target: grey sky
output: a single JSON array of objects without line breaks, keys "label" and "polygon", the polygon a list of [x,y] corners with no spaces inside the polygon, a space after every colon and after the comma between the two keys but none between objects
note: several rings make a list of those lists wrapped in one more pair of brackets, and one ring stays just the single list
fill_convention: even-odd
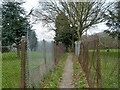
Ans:
[{"label": "grey sky", "polygon": [[[34,24],[33,26],[33,30],[34,28],[37,35],[38,40],[46,39],[47,40],[53,40],[54,36],[55,36],[55,32],[53,31],[49,31],[49,28],[45,27],[42,26],[42,20],[41,23],[37,24]],[[40,0],[26,0],[26,1],[23,5],[23,6],[26,10],[28,12],[34,7],[35,9],[38,5],[38,1]],[[90,28],[87,32],[87,34],[91,34],[100,32],[106,30],[108,27],[103,23],[100,24],[96,26],[98,27],[94,28]],[[111,0],[106,0],[109,1],[113,1]],[[0,0],[1,3],[2,0]]]},{"label": "grey sky", "polygon": [[[44,39],[51,40],[53,39],[55,35],[54,31],[49,31],[49,29],[45,27],[42,26],[42,23],[40,23],[33,26],[34,29],[37,29],[35,30],[38,38],[40,40]],[[103,31],[108,28],[104,23],[102,23],[96,26],[98,27],[95,28],[90,28],[87,33],[90,34],[97,33]],[[40,0],[33,0],[35,1],[31,0],[26,0],[26,4],[25,2],[24,6],[27,11],[31,11],[29,10],[33,8],[34,7],[35,9],[38,5],[38,1]]]},{"label": "grey sky", "polygon": [[[34,28],[38,38],[38,40],[44,40],[42,39],[49,40],[53,40],[53,39],[55,35],[54,31],[48,31],[50,30],[46,27],[43,27],[42,24],[42,22],[38,24],[34,24],[33,26],[33,30]],[[35,9],[38,5],[38,1],[40,0],[33,0],[35,1],[31,0],[26,0],[26,2],[23,6],[28,12],[34,7]],[[47,33],[46,34],[46,32],[47,32]]]}]

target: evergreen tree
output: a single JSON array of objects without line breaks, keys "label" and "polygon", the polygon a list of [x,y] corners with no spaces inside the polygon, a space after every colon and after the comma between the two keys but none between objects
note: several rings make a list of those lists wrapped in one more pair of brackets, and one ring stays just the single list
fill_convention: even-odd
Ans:
[{"label": "evergreen tree", "polygon": [[75,34],[71,32],[74,31],[72,29],[74,28],[71,28],[69,23],[68,20],[67,15],[66,17],[64,12],[63,12],[61,13],[56,17],[55,24],[56,30],[55,31],[56,35],[54,39],[55,39],[56,42],[61,42],[66,46],[66,50],[67,49],[72,46],[72,34]]},{"label": "evergreen tree", "polygon": [[29,28],[29,24],[26,17],[25,16],[25,11],[21,6],[22,3],[16,2],[3,2],[2,5],[2,45],[5,46],[12,45],[14,43],[17,45],[21,44],[20,43],[21,37],[24,35],[25,36],[27,32],[27,28]]},{"label": "evergreen tree", "polygon": [[[20,6],[24,3],[14,2],[3,2],[2,5],[2,46],[10,46],[14,44],[14,42],[17,46],[18,45],[21,43],[21,38],[22,36],[26,36],[27,38],[27,32],[28,34],[28,41],[31,41],[31,36],[32,38],[32,42],[34,39],[34,43],[30,44],[33,46],[35,46],[37,41],[36,35],[34,30],[32,30],[32,25],[31,27],[29,20],[28,22],[29,18],[29,17],[32,12],[32,10],[27,16],[25,10]],[[17,47],[17,52],[19,58],[20,56],[19,47]]]}]

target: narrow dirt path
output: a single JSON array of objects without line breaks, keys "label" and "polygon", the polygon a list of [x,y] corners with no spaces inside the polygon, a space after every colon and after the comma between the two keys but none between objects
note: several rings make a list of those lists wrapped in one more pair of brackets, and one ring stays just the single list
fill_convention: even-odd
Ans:
[{"label": "narrow dirt path", "polygon": [[59,88],[74,88],[74,86],[72,84],[73,76],[72,78],[73,70],[73,64],[72,59],[73,57],[71,53],[68,55],[68,57],[66,61],[64,71],[62,77],[62,81],[60,83]]}]

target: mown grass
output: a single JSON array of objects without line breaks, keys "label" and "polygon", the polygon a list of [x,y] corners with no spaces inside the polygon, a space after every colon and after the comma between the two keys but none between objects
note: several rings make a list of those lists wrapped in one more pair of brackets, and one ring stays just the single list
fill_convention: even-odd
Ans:
[{"label": "mown grass", "polygon": [[15,52],[10,52],[8,53],[3,53],[2,56],[2,88],[19,88],[20,86],[20,75],[21,69],[20,67],[21,63],[20,65],[20,60],[17,56],[17,53]]},{"label": "mown grass", "polygon": [[76,57],[75,58],[75,54],[73,54],[73,59],[74,57],[73,62],[73,68],[74,72],[73,75],[74,80],[73,78],[73,84],[75,88],[87,88],[88,86],[86,80],[85,75],[82,71],[81,67]]},{"label": "mown grass", "polygon": [[60,82],[62,78],[61,77],[63,72],[66,59],[67,59],[68,53],[66,53],[59,62],[54,68],[55,69],[51,70],[49,74],[45,75],[43,80],[41,82],[39,86],[41,86],[38,88],[58,88],[59,84],[59,82]]}]

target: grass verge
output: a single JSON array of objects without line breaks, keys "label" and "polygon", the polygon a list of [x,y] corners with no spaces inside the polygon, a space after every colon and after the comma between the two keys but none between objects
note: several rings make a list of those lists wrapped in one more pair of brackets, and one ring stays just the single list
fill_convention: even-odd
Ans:
[{"label": "grass verge", "polygon": [[88,86],[86,80],[85,75],[82,71],[81,67],[76,57],[75,58],[75,54],[73,54],[73,71],[74,69],[73,76],[73,82],[72,82],[74,86],[74,88],[87,88]]},{"label": "grass verge", "polygon": [[41,81],[39,89],[40,88],[58,88],[59,86],[59,82],[60,82],[62,78],[61,77],[64,70],[65,62],[67,58],[68,54],[67,52],[62,58],[59,63],[55,66],[53,70],[51,70],[49,74],[45,75],[43,80]]}]

